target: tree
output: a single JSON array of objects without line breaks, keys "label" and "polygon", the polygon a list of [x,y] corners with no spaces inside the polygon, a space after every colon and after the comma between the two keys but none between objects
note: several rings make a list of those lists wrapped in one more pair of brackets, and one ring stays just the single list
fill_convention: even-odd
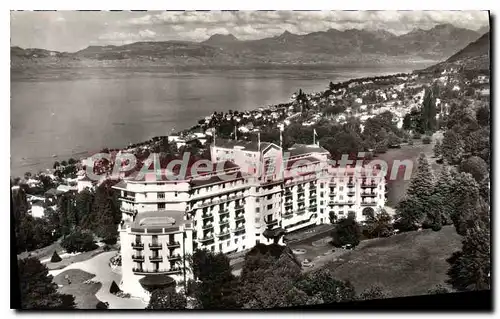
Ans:
[{"label": "tree", "polygon": [[460,137],[455,131],[451,130],[447,130],[444,135],[442,143],[442,152],[443,158],[447,160],[451,164],[458,164],[463,156],[464,150],[464,143]]},{"label": "tree", "polygon": [[77,228],[70,234],[64,238],[61,242],[61,246],[66,249],[67,253],[80,252],[84,252],[93,250],[97,248],[97,246],[94,241],[93,236],[90,232],[85,230],[81,230]]},{"label": "tree", "polygon": [[415,173],[412,177],[408,188],[407,193],[420,199],[424,199],[429,196],[434,182],[434,178],[432,170],[427,158],[424,153],[420,153],[419,157],[417,160],[417,169]]},{"label": "tree", "polygon": [[374,215],[370,215],[366,217],[365,227],[367,235],[371,238],[380,237],[388,237],[392,235],[393,231],[392,216],[388,214],[385,210],[381,210],[378,214]]},{"label": "tree", "polygon": [[50,261],[53,263],[56,263],[62,261],[61,257],[57,254],[57,250],[56,252],[55,250],[52,256]]},{"label": "tree", "polygon": [[261,309],[265,308],[282,307],[304,304],[309,304],[315,302],[298,290],[294,290],[293,282],[300,276],[301,270],[301,265],[293,254],[290,248],[274,244],[268,245],[258,244],[245,255],[245,260],[242,271],[240,276],[239,289],[237,290],[238,302],[243,308],[254,308]]},{"label": "tree", "polygon": [[464,142],[464,151],[469,154],[473,156],[478,156],[482,158],[486,163],[490,164],[490,131],[489,127],[484,127],[466,135]]},{"label": "tree", "polygon": [[431,289],[429,289],[427,293],[432,295],[433,294],[443,294],[450,293],[450,291],[444,286],[440,284]]},{"label": "tree", "polygon": [[459,235],[465,236],[467,228],[479,221],[485,221],[488,216],[488,212],[481,210],[480,202],[479,187],[478,185],[471,175],[466,173],[455,173],[453,177],[454,181],[450,190],[450,195],[448,199],[453,208],[452,212],[450,217]]},{"label": "tree", "polygon": [[477,156],[472,156],[462,161],[459,167],[459,172],[469,173],[473,176],[476,182],[480,183],[488,174],[488,166],[486,162],[481,158]]},{"label": "tree", "polygon": [[194,289],[193,295],[203,309],[233,309],[239,307],[234,292],[237,285],[237,280],[232,273],[228,257],[221,252],[215,254],[206,250],[196,250],[190,258],[190,262],[194,277],[194,279],[200,281],[196,285]]},{"label": "tree", "polygon": [[152,292],[150,300],[148,305],[145,309],[151,309],[155,310],[162,309],[186,309],[187,305],[187,298],[182,294],[176,292],[170,288],[164,288],[162,289],[156,289]]},{"label": "tree", "polygon": [[112,195],[109,193],[107,187],[102,184],[97,188],[91,212],[84,221],[84,227],[91,230],[107,244],[112,244],[116,243],[118,235],[117,226],[119,222],[117,218],[118,213],[116,212],[116,208],[114,207]]},{"label": "tree", "polygon": [[442,155],[442,145],[441,140],[437,140],[433,149],[434,153],[434,156],[439,159]]},{"label": "tree", "polygon": [[73,194],[68,192],[62,195],[59,199],[57,207],[57,211],[59,216],[60,228],[62,234],[67,235],[71,233],[73,229],[78,223],[75,205],[75,198]]},{"label": "tree", "polygon": [[51,281],[53,276],[49,275],[47,267],[41,263],[37,258],[33,257],[29,258],[18,260],[18,273],[20,282],[21,308],[24,309],[75,309],[74,297],[71,295],[57,293],[57,285]]},{"label": "tree", "polygon": [[462,250],[453,254],[447,261],[451,265],[447,273],[449,278],[447,283],[451,284],[453,288],[459,291],[468,291],[490,289],[490,273],[491,269],[490,262],[491,257],[490,246],[490,232],[488,227],[473,227],[468,230],[467,234],[462,243]]},{"label": "tree", "polygon": [[355,290],[349,281],[336,280],[333,273],[329,268],[326,267],[304,274],[297,282],[295,286],[306,294],[311,297],[315,297],[323,303],[329,303],[346,302],[355,300],[356,296]]},{"label": "tree", "polygon": [[454,206],[450,200],[453,195],[452,192],[452,187],[454,182],[451,173],[450,166],[444,165],[440,171],[435,185],[432,194],[429,199],[430,209],[427,213],[427,221],[431,226],[437,223],[444,225],[451,224],[451,216],[454,211]]},{"label": "tree", "polygon": [[428,135],[427,135],[423,137],[422,140],[423,144],[431,144],[432,140],[432,138]]},{"label": "tree", "polygon": [[387,298],[387,296],[384,292],[382,288],[378,286],[374,286],[367,289],[360,294],[357,298],[359,300],[367,300],[382,299]]},{"label": "tree", "polygon": [[121,290],[118,285],[117,285],[115,281],[114,280],[110,286],[109,292],[112,294],[116,294],[121,291]]},{"label": "tree", "polygon": [[55,161],[53,165],[53,169],[57,169],[60,165],[61,164],[57,161]]},{"label": "tree", "polygon": [[489,126],[490,111],[488,107],[486,106],[481,106],[476,112],[476,119],[479,125],[484,126]]},{"label": "tree", "polygon": [[94,199],[94,195],[92,191],[88,189],[84,189],[84,190],[76,194],[75,198],[76,218],[77,222],[77,226],[83,225],[83,222],[92,211],[92,204]]},{"label": "tree", "polygon": [[333,244],[338,247],[349,244],[355,247],[359,244],[361,235],[361,231],[359,225],[354,218],[344,218],[339,220],[335,228],[332,233]]}]

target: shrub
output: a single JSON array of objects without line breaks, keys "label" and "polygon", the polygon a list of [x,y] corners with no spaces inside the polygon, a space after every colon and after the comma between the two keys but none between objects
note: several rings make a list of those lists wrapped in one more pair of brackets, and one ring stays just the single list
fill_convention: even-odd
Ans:
[{"label": "shrub", "polygon": [[108,305],[107,304],[100,301],[96,304],[96,309],[108,309]]},{"label": "shrub", "polygon": [[346,218],[348,219],[343,218],[338,221],[338,223],[332,233],[332,241],[335,246],[338,247],[349,244],[355,247],[359,244],[361,236],[361,230],[359,225],[354,218]]},{"label": "shrub", "polygon": [[419,133],[414,133],[413,135],[413,139],[418,139],[416,140],[421,139],[421,134]]},{"label": "shrub", "polygon": [[431,227],[433,231],[440,231],[442,227],[440,224],[433,224],[435,225],[431,225],[433,226]]},{"label": "shrub", "polygon": [[106,252],[111,250],[111,247],[109,245],[105,245],[103,248],[103,251],[107,251]]},{"label": "shrub", "polygon": [[426,137],[425,135],[422,139],[423,144],[430,144],[432,140],[432,138],[431,137],[426,135]]},{"label": "shrub", "polygon": [[79,252],[84,252],[93,250],[97,248],[97,246],[94,241],[92,233],[85,231],[79,230],[77,229],[67,236],[62,240],[61,245],[68,253]]},{"label": "shrub", "polygon": [[118,294],[116,293],[121,292],[120,288],[118,286],[115,281],[113,281],[110,287],[110,290],[109,290],[111,294]]},{"label": "shrub", "polygon": [[412,139],[411,138],[408,142],[408,145],[411,145],[409,146],[414,145],[414,143]]},{"label": "shrub", "polygon": [[56,263],[62,261],[61,257],[58,255],[56,251],[55,250],[52,256],[50,261],[53,263]]}]

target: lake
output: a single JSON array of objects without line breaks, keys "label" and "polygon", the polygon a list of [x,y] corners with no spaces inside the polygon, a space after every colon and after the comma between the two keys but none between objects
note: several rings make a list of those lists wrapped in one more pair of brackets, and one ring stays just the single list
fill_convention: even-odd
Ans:
[{"label": "lake", "polygon": [[54,161],[81,157],[93,151],[97,151],[105,147],[113,148],[147,140],[153,136],[168,135],[174,130],[180,130],[196,124],[199,119],[216,111],[239,110],[249,110],[264,106],[290,101],[290,96],[300,88],[306,92],[324,90],[330,81],[336,82],[359,77],[408,72],[415,69],[415,65],[385,67],[342,67],[324,70],[316,68],[309,70],[287,69],[259,70],[213,70],[177,72],[161,68],[147,69],[116,69],[110,68],[77,70],[73,69],[20,72],[11,71],[11,176],[19,176],[28,171],[34,173],[52,166]]}]

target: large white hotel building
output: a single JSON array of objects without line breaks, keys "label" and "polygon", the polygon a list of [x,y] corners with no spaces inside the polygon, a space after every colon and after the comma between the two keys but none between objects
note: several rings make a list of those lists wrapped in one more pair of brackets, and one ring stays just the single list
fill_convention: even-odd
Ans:
[{"label": "large white hotel building", "polygon": [[282,243],[282,235],[308,226],[329,223],[331,212],[337,218],[352,216],[362,222],[369,211],[375,212],[385,206],[385,176],[365,173],[361,169],[333,167],[328,160],[329,152],[316,145],[295,145],[287,150],[288,158],[276,144],[224,140],[218,141],[211,146],[212,169],[201,176],[187,173],[184,178],[176,179],[146,175],[142,178],[127,178],[113,187],[120,192],[121,209],[123,216],[119,229],[120,235],[122,266],[121,289],[135,296],[148,297],[139,280],[144,277],[167,275],[179,282],[191,277],[185,257],[198,248],[217,252],[230,253],[246,250],[260,243]]}]

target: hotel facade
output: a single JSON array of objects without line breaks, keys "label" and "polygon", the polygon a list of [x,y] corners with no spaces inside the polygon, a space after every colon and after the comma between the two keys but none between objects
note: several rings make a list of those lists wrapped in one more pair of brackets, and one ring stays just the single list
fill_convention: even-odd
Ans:
[{"label": "hotel facade", "polygon": [[362,168],[341,168],[332,166],[328,160],[329,152],[317,145],[296,144],[285,152],[276,144],[223,140],[211,145],[211,167],[202,174],[189,174],[174,180],[165,176],[159,178],[154,174],[126,178],[113,187],[120,192],[122,221],[119,227],[122,264],[122,290],[134,296],[148,298],[148,293],[140,282],[140,278],[164,275],[169,276],[179,283],[192,277],[188,261],[184,258],[198,249],[227,253],[241,252],[261,243],[267,244],[274,243],[283,244],[283,235],[309,226],[329,223],[334,219],[352,216],[361,222],[365,220],[367,214],[376,212],[384,207],[386,195],[385,175],[365,174]]}]

